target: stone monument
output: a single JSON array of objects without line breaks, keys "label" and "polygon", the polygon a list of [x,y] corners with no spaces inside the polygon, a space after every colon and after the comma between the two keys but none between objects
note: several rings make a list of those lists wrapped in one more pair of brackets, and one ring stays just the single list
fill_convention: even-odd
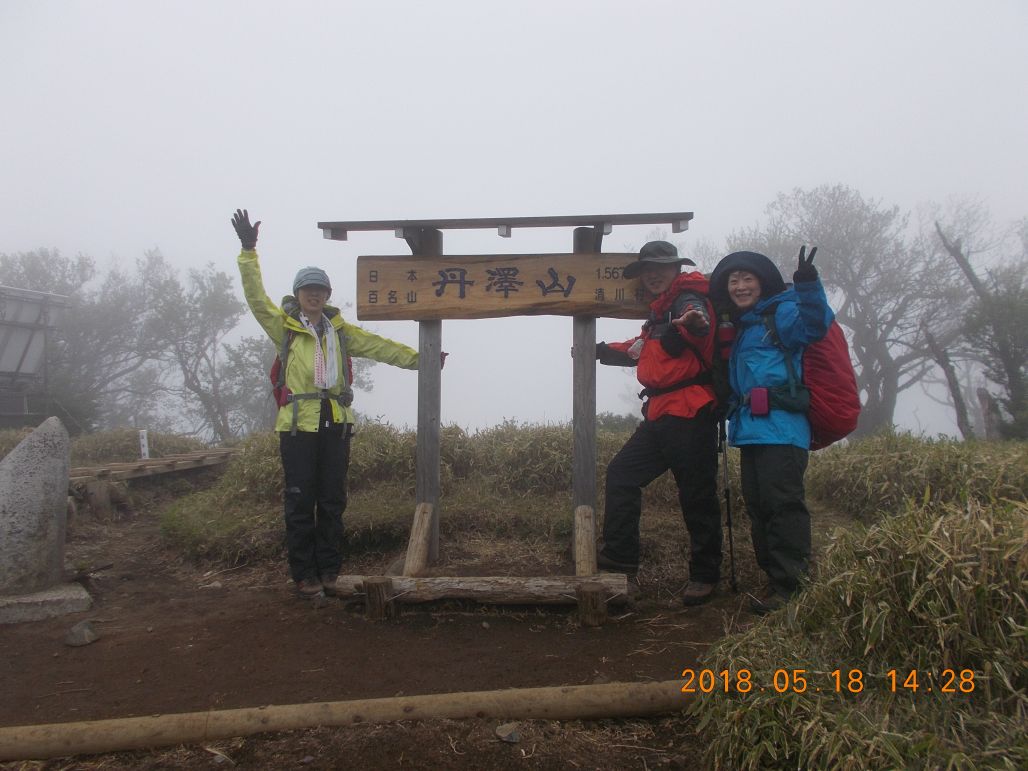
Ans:
[{"label": "stone monument", "polygon": [[39,426],[0,462],[0,623],[29,621],[86,610],[91,606],[91,599],[81,584],[63,584],[68,480],[69,476],[69,440],[67,432],[58,418],[52,416]]}]

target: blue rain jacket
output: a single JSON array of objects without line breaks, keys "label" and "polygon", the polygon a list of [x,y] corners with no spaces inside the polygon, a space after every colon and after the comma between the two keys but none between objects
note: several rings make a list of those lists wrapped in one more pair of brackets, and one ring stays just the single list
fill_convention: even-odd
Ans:
[{"label": "blue rain jacket", "polygon": [[799,282],[792,288],[760,300],[756,306],[737,321],[737,332],[730,360],[730,378],[734,402],[738,405],[730,418],[729,441],[732,446],[753,445],[793,445],[807,450],[810,445],[810,427],[805,414],[773,408],[767,416],[754,417],[744,399],[752,388],[760,386],[768,388],[789,383],[783,351],[774,344],[761,315],[770,308],[775,307],[775,320],[780,338],[793,360],[798,378],[802,378],[802,354],[805,346],[823,338],[834,319],[821,282],[817,280],[809,282]]}]

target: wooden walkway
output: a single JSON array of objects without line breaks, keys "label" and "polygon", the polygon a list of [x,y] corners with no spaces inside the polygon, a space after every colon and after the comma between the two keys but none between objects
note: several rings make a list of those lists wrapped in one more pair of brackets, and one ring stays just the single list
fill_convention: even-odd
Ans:
[{"label": "wooden walkway", "polygon": [[159,458],[72,468],[69,474],[69,518],[73,520],[77,512],[76,499],[85,501],[95,516],[106,518],[114,513],[112,498],[118,500],[125,496],[111,483],[135,478],[156,476],[162,474],[214,466],[227,463],[237,450],[233,448],[215,448]]},{"label": "wooden walkway", "polygon": [[87,467],[71,468],[69,476],[69,480],[72,485],[97,480],[110,481],[149,476],[195,468],[217,465],[227,462],[237,450],[229,448],[216,448],[160,458],[107,464]]}]

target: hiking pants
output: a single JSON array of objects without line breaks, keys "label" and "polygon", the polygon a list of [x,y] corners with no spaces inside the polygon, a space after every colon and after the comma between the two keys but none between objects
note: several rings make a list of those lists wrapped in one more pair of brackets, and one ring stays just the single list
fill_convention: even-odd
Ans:
[{"label": "hiking pants", "polygon": [[811,550],[811,521],[804,497],[804,476],[808,460],[808,451],[792,445],[742,445],[741,449],[741,477],[742,491],[751,524],[752,541],[758,565],[768,576],[775,591],[786,596],[794,594],[808,573]]},{"label": "hiking pants", "polygon": [[347,503],[346,478],[350,458],[351,426],[341,423],[339,428],[322,429],[316,432],[280,432],[280,450],[285,477],[284,512],[289,569],[294,582],[305,579],[316,580],[327,574],[338,574],[342,563],[342,515]]},{"label": "hiking pants", "polygon": [[705,409],[691,419],[667,414],[653,421],[644,421],[608,465],[606,476],[606,494],[603,530],[603,552],[609,559],[638,565],[640,546],[639,528],[641,513],[642,488],[670,469],[678,486],[680,506],[690,538],[690,579],[707,583],[717,583],[720,573],[722,538],[721,512],[717,497],[717,423],[710,409]]}]

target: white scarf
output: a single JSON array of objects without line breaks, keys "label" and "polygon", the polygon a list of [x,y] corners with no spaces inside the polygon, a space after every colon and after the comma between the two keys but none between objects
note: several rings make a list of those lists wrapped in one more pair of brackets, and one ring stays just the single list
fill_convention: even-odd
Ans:
[{"label": "white scarf", "polygon": [[322,320],[330,333],[325,336],[326,344],[325,349],[322,348],[320,336],[317,329],[313,326],[307,316],[301,312],[299,315],[299,319],[305,328],[310,331],[315,341],[314,370],[314,384],[317,389],[331,389],[338,382],[339,359],[338,340],[330,321],[323,315]]}]

